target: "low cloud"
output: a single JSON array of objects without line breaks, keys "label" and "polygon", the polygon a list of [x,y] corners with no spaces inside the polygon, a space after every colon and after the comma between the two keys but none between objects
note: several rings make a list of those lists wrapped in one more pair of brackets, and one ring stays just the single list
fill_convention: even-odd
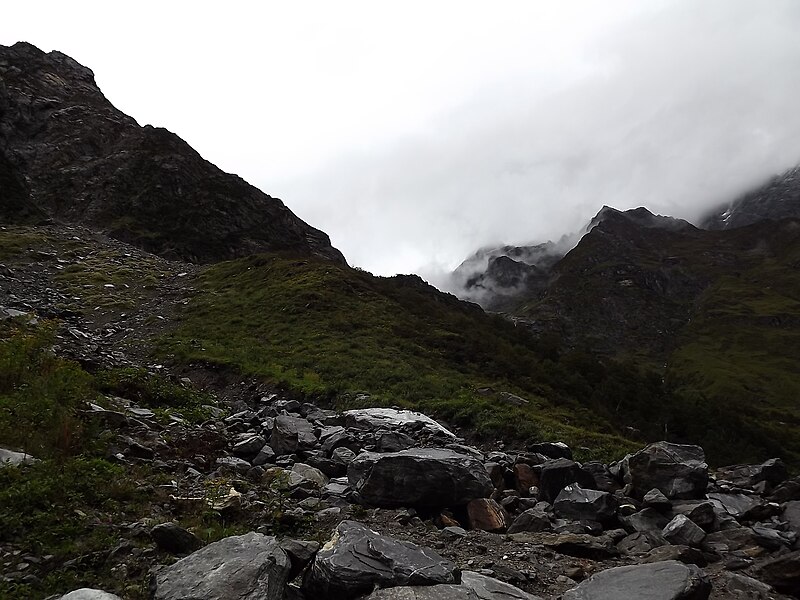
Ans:
[{"label": "low cloud", "polygon": [[593,38],[581,51],[584,58],[571,77],[537,82],[537,73],[518,70],[514,77],[477,88],[468,100],[444,112],[424,130],[357,153],[351,152],[300,179],[279,182],[277,192],[307,220],[327,231],[352,264],[383,274],[416,271],[434,283],[480,247],[557,240],[565,233],[577,231],[605,204],[621,209],[644,206],[651,211],[695,221],[712,208],[800,162],[800,114],[795,105],[800,93],[800,42],[800,4],[792,1],[754,2],[719,0],[707,2],[662,2],[657,10],[637,15]]}]

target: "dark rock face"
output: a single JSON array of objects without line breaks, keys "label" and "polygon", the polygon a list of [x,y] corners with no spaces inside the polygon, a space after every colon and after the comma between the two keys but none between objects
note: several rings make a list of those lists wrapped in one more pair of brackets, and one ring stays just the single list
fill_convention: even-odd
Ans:
[{"label": "dark rock face", "polygon": [[189,553],[197,549],[201,544],[200,540],[192,533],[174,523],[163,523],[153,527],[150,532],[151,537],[156,543],[162,549],[173,554],[184,554]]},{"label": "dark rock face", "polygon": [[0,179],[26,180],[37,205],[31,207],[18,190],[14,196],[15,210],[5,218],[41,213],[60,220],[102,228],[116,238],[165,257],[207,262],[269,251],[283,250],[319,255],[344,263],[343,255],[331,246],[327,235],[298,219],[280,200],[268,196],[236,176],[228,174],[206,161],[179,137],[164,129],[138,125],[133,119],[114,108],[97,88],[92,71],[60,52],[45,53],[22,41],[8,48],[0,45],[0,151],[6,158],[0,160]]},{"label": "dark rock face", "polygon": [[377,534],[361,524],[351,521],[344,521],[337,527],[333,537],[318,554],[303,583],[303,589],[308,598],[327,598],[331,600],[348,600],[369,592],[375,587],[418,586],[459,583],[460,574],[455,565],[428,548],[422,548],[411,543],[399,541]]},{"label": "dark rock face", "polygon": [[290,561],[274,537],[251,532],[245,535],[229,537],[209,545],[172,565],[154,569],[151,581],[151,597],[155,600],[192,600],[200,598],[213,598],[217,600],[277,600],[282,599],[290,568]]},{"label": "dark rock face", "polygon": [[783,218],[800,216],[800,165],[775,178],[764,185],[746,194],[742,197],[719,209],[704,219],[700,226],[706,229],[717,230],[724,230],[742,227],[767,219],[777,220]]},{"label": "dark rock face", "polygon": [[681,445],[664,442],[655,442],[632,456],[628,459],[628,474],[634,489],[634,494],[641,498],[653,488],[657,489],[670,499],[688,499],[701,498],[705,494],[708,482],[708,467],[703,449],[698,446]]},{"label": "dark rock face", "polygon": [[348,481],[364,503],[377,506],[445,507],[463,505],[476,498],[487,498],[493,490],[491,481],[482,463],[476,459],[450,450],[417,448],[398,452],[381,454],[365,452],[356,457],[348,466]]},{"label": "dark rock face", "polygon": [[760,570],[761,579],[772,586],[779,591],[796,596],[800,596],[800,550],[772,559],[761,565]]},{"label": "dark rock face", "polygon": [[541,467],[540,480],[540,498],[552,504],[560,492],[569,484],[576,483],[583,488],[591,489],[595,486],[593,476],[573,461],[563,458],[546,461]]},{"label": "dark rock face", "polygon": [[619,600],[625,598],[641,600],[707,600],[711,591],[711,583],[702,571],[694,565],[687,565],[674,561],[663,561],[657,563],[613,568],[598,573],[563,595],[563,600]]}]

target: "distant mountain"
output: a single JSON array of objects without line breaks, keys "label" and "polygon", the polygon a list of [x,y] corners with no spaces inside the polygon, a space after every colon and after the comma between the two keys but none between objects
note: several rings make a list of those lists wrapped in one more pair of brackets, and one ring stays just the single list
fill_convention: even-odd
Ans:
[{"label": "distant mountain", "polygon": [[92,71],[59,51],[45,53],[30,44],[20,42],[10,47],[0,46],[0,177],[13,183],[13,193],[3,184],[3,221],[14,222],[44,215],[61,221],[100,227],[114,237],[165,257],[207,262],[266,251],[283,250],[313,254],[344,263],[342,254],[331,246],[328,236],[299,219],[281,201],[267,195],[235,175],[227,174],[208,162],[179,137],[165,129],[150,126],[140,127],[135,120],[116,109],[97,88]]},{"label": "distant mountain", "polygon": [[701,221],[700,227],[713,230],[723,230],[746,226],[767,219],[775,220],[790,217],[800,217],[800,166],[796,166],[783,174],[774,178],[762,186],[716,210]]}]

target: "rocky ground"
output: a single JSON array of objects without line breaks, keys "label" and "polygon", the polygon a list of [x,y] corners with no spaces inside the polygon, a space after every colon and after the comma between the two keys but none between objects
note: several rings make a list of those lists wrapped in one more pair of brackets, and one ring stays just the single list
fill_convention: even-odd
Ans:
[{"label": "rocky ground", "polygon": [[[779,460],[709,472],[702,449],[657,442],[613,464],[576,463],[569,448],[557,442],[516,449],[472,444],[425,415],[381,407],[338,412],[196,365],[180,372],[153,362],[149,341],[169,327],[180,304],[191,301],[197,268],[160,259],[81,228],[7,228],[0,259],[0,315],[31,321],[52,318],[60,322],[56,351],[91,370],[136,366],[217,395],[202,421],[163,413],[120,395],[85,404],[82,418],[96,424],[108,459],[125,468],[147,494],[146,512],[132,519],[111,515],[104,524],[113,542],[105,550],[70,558],[30,553],[13,541],[0,544],[0,575],[5,582],[34,583],[55,572],[105,569],[115,578],[113,592],[131,598],[440,598],[760,598],[800,597],[800,479],[792,479]],[[187,515],[213,513],[219,540],[211,542]],[[15,449],[0,452],[4,468],[25,470],[33,458]],[[84,591],[65,595],[70,599],[113,597]]]}]

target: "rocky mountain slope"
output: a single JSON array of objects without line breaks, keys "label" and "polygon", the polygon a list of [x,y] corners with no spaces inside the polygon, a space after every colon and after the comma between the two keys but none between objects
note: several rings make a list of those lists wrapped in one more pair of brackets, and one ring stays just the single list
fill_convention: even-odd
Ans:
[{"label": "rocky mountain slope", "polygon": [[344,262],[342,255],[330,245],[329,236],[299,220],[279,199],[272,198],[234,175],[226,174],[203,158],[176,135],[164,129],[150,126],[140,127],[135,120],[114,108],[97,87],[92,71],[60,52],[44,53],[28,43],[18,43],[10,47],[0,47],[0,178],[27,187],[27,200],[15,190],[13,203],[4,199],[1,216],[14,221],[43,214],[61,221],[98,227],[115,237],[161,256],[205,262],[276,250],[307,252]]}]

